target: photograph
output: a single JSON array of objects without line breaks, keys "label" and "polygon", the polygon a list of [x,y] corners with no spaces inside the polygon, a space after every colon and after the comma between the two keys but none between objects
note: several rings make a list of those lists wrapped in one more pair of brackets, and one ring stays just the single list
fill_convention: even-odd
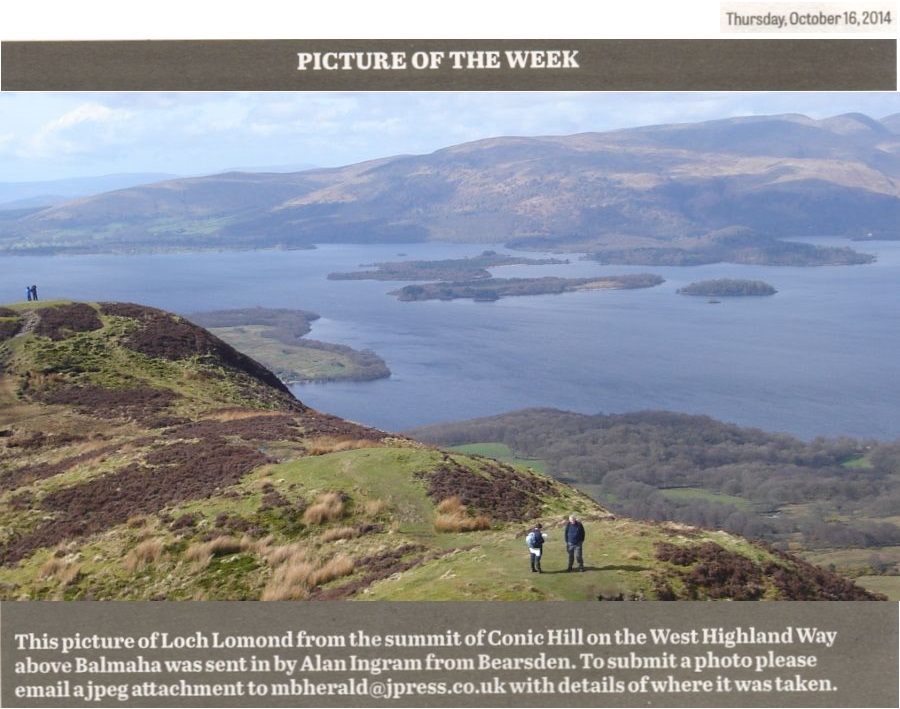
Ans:
[{"label": "photograph", "polygon": [[272,13],[265,0],[251,12],[209,13],[160,5],[112,28],[85,21],[86,8],[16,9],[0,39],[0,283],[0,706],[498,706],[896,706],[900,585],[900,363],[896,360],[900,235],[900,120],[894,7],[889,3],[771,3],[623,6],[595,13],[523,3],[515,15],[465,4],[414,30],[381,7]]},{"label": "photograph", "polygon": [[3,474],[0,592],[5,600],[898,600],[900,364],[896,358],[900,102],[897,93],[445,92],[3,93],[0,259],[7,291],[1,313]]}]

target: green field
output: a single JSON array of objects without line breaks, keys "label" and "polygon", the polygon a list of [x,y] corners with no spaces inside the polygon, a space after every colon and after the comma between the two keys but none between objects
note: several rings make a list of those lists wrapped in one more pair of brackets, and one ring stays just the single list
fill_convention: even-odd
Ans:
[{"label": "green field", "polygon": [[542,473],[546,473],[544,461],[536,458],[526,458],[515,455],[507,445],[500,443],[478,443],[451,447],[452,450],[472,455],[480,455],[496,459],[502,462],[519,467],[527,467]]},{"label": "green field", "polygon": [[857,584],[868,590],[886,595],[889,601],[900,602],[900,577],[894,576],[863,576],[854,580]]}]

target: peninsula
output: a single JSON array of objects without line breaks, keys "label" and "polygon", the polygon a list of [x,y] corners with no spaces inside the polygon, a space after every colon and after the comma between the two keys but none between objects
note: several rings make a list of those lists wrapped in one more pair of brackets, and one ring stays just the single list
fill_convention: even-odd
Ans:
[{"label": "peninsula", "polygon": [[293,309],[274,309],[257,307],[190,314],[189,319],[205,328],[238,350],[247,353],[270,369],[286,384],[295,384],[341,380],[366,381],[389,377],[391,373],[385,362],[371,350],[356,350],[347,346],[317,341],[304,337],[311,331],[310,323],[321,317],[317,313]]}]

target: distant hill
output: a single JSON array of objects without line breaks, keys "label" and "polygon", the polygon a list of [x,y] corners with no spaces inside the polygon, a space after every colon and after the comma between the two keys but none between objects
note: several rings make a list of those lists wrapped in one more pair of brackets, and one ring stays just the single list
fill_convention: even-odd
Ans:
[{"label": "distant hill", "polygon": [[82,177],[47,181],[17,182],[0,182],[0,210],[40,206],[48,206],[74,198],[104,193],[113,190],[142,185],[178,177],[167,173],[123,173],[100,176]]},{"label": "distant hill", "polygon": [[522,248],[588,252],[601,261],[624,263],[702,263],[727,260],[748,263],[862,263],[871,259],[850,249],[826,249],[782,241],[784,237],[836,235],[859,239],[900,237],[900,136],[895,115],[879,121],[858,113],[818,121],[799,115],[762,116],[564,136],[492,138],[450,147],[425,155],[396,156],[340,168],[288,173],[232,173],[174,180],[111,192],[60,205],[0,223],[0,249],[7,252],[113,251],[182,248],[305,248],[323,242],[392,243],[437,240],[505,243]]},{"label": "distant hill", "polygon": [[[487,457],[441,450],[406,437],[360,426],[313,410],[298,401],[270,371],[182,317],[136,304],[49,302],[0,307],[0,598],[26,600],[348,599],[437,600],[732,599],[870,600],[879,598],[835,574],[734,534],[667,523],[643,523],[615,516],[573,488],[537,472]],[[563,570],[562,518],[572,512],[583,517],[589,536],[586,574],[530,574],[523,538],[529,525],[540,518],[549,532],[544,571]]]}]

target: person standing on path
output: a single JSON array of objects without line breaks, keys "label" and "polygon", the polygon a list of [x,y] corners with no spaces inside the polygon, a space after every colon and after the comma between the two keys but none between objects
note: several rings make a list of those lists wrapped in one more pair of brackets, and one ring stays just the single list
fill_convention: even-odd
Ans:
[{"label": "person standing on path", "polygon": [[584,572],[585,570],[583,558],[583,544],[585,537],[585,532],[583,524],[573,515],[570,515],[566,523],[564,534],[568,555],[568,572],[573,571],[574,564],[577,560],[579,571]]},{"label": "person standing on path", "polygon": [[526,544],[530,552],[531,572],[542,573],[541,563],[542,549],[544,542],[544,537],[542,531],[542,525],[538,522],[529,532],[526,537]]},{"label": "person standing on path", "polygon": [[38,301],[37,286],[35,285],[31,285],[30,288],[30,295],[29,300]]}]

